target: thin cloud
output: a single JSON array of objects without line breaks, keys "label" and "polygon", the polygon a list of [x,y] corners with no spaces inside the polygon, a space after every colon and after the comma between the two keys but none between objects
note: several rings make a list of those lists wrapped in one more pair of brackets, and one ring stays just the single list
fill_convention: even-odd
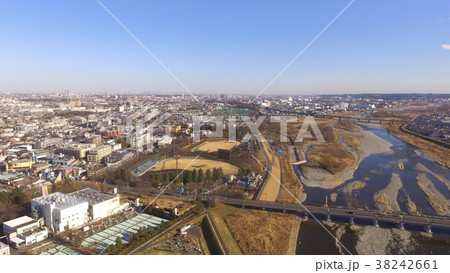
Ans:
[{"label": "thin cloud", "polygon": [[442,44],[442,48],[446,50],[450,50],[450,44]]}]

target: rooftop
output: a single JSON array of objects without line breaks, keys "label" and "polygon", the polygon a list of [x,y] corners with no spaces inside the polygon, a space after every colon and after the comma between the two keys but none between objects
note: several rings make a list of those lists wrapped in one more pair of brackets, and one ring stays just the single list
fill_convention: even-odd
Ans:
[{"label": "rooftop", "polygon": [[83,200],[69,194],[65,194],[60,192],[56,192],[46,196],[38,197],[33,199],[33,201],[39,203],[40,205],[44,205],[49,203],[53,203],[55,204],[55,208],[60,209],[62,209],[78,205],[85,202],[85,200]]},{"label": "rooftop", "polygon": [[4,175],[0,175],[0,180],[7,180],[19,178],[19,176],[15,174],[2,174]]},{"label": "rooftop", "polygon": [[85,188],[87,189],[80,190],[69,194],[79,199],[90,202],[89,203],[89,205],[92,205],[106,201],[117,197],[117,195],[107,193],[95,190],[89,188]]},{"label": "rooftop", "polygon": [[94,152],[103,150],[104,149],[110,148],[110,146],[106,145],[102,145],[91,149],[90,152]]},{"label": "rooftop", "polygon": [[28,216],[23,216],[21,217],[4,222],[3,224],[8,226],[11,227],[15,228],[25,225],[23,224],[28,224],[36,221],[32,218]]}]

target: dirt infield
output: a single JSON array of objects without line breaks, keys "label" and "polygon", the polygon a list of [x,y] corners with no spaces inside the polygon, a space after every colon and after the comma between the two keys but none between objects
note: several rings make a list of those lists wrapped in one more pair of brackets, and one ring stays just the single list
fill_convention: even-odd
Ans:
[{"label": "dirt infield", "polygon": [[[210,169],[222,167],[224,175],[236,174],[238,171],[238,167],[234,165],[224,162],[216,160],[207,159],[201,158],[197,158],[194,162],[191,161],[195,158],[189,159],[191,158],[183,159],[183,158],[178,160],[178,169],[181,170],[185,169],[188,165],[192,162],[192,163],[187,170],[199,169],[201,168],[205,170]],[[151,171],[168,170],[172,170],[176,169],[176,160],[169,160],[159,164]]]},{"label": "dirt infield", "polygon": [[218,149],[223,149],[228,150],[233,148],[239,145],[241,143],[239,142],[229,142],[228,139],[208,139],[198,145],[195,146],[191,148],[192,153],[193,152],[198,152],[198,151],[211,153],[216,151],[217,153]]}]

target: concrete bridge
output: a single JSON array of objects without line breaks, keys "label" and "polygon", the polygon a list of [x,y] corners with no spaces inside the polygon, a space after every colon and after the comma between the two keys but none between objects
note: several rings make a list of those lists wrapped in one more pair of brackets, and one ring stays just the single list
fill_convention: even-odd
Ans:
[{"label": "concrete bridge", "polygon": [[425,122],[425,121],[406,120],[388,119],[367,118],[363,117],[340,116],[332,115],[321,115],[317,114],[313,116],[319,118],[336,119],[340,120],[345,119],[347,119],[355,122],[366,123],[387,124],[392,123],[398,123],[419,124],[439,124],[443,125],[450,126],[450,123]]},{"label": "concrete bridge", "polygon": [[[383,213],[378,211],[364,210],[350,210],[346,208],[328,207],[315,206],[305,205],[309,212],[315,215],[321,215],[323,220],[333,221],[333,220],[341,222],[346,221],[351,224],[356,220],[365,220],[364,223],[378,226],[383,223],[390,224],[401,229],[412,227],[421,227],[425,231],[431,233],[434,228],[444,229],[450,231],[450,217],[445,217],[418,215],[410,215],[387,213]],[[246,208],[285,212],[294,213],[298,214],[306,219],[311,216],[303,206],[297,203],[293,204],[274,202],[267,202],[255,200],[249,200],[220,197],[216,197],[216,199],[226,204]]]},{"label": "concrete bridge", "polygon": [[[200,195],[192,193],[189,195],[183,195],[178,192],[165,191],[163,195],[186,201],[195,201],[199,196],[202,201],[211,200],[216,200],[228,205],[249,209],[253,209],[282,212],[287,213],[294,213],[305,219],[312,217],[308,211],[320,220],[352,223],[356,222],[363,225],[371,225],[375,226],[384,225],[392,227],[396,227],[402,229],[422,229],[430,234],[433,230],[447,233],[450,232],[450,217],[441,216],[419,215],[410,215],[394,213],[386,213],[374,210],[354,209],[339,207],[329,207],[309,205],[302,205],[298,203],[287,203],[273,202],[245,199],[229,198],[220,196],[206,195]],[[138,193],[131,191],[128,193]]]}]

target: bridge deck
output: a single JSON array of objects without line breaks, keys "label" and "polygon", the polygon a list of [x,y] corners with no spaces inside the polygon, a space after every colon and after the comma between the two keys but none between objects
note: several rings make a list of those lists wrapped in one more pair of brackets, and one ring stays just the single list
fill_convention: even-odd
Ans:
[{"label": "bridge deck", "polygon": [[[306,206],[310,213],[315,214],[327,215],[350,218],[372,220],[378,219],[380,221],[396,223],[402,222],[405,224],[419,225],[423,226],[430,225],[434,227],[450,228],[450,218],[446,217],[429,216],[419,215],[405,215],[382,213],[378,211],[362,210],[351,210],[343,208],[312,206]],[[306,212],[305,208],[299,204],[292,204],[273,202],[267,202],[255,200],[248,200],[219,197],[217,199],[226,204],[242,206],[253,208],[261,208],[284,211]]]}]

